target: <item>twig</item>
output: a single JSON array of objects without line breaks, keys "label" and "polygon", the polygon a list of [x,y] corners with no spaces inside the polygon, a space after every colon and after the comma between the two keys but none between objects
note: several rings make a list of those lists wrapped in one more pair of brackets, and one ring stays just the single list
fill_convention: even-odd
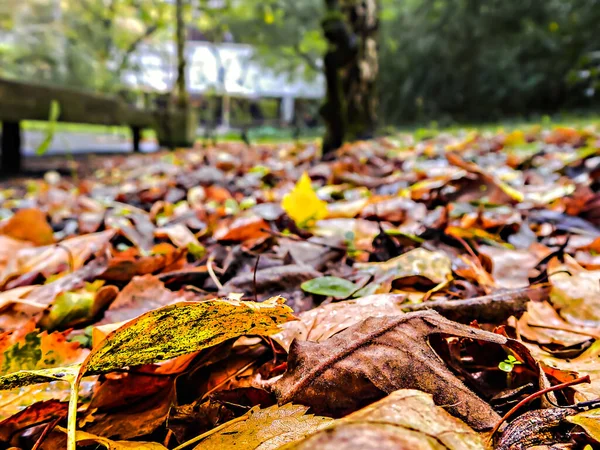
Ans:
[{"label": "twig", "polygon": [[547,388],[534,393],[525,398],[503,416],[494,428],[491,433],[488,442],[491,444],[494,435],[498,430],[502,424],[506,421],[517,411],[522,407],[533,400],[550,392],[563,389],[567,387],[584,383],[590,383],[590,376],[586,375],[577,379]]},{"label": "twig", "polygon": [[214,256],[215,255],[211,254],[208,259],[207,262],[207,268],[209,275],[215,284],[219,289],[223,289],[223,286],[216,276],[215,272],[214,272],[212,264],[214,260]]},{"label": "twig", "polygon": [[261,254],[258,254],[257,257],[254,269],[253,278],[253,284],[254,296],[255,302],[258,302],[257,285],[256,279],[258,266],[259,264]]},{"label": "twig", "polygon": [[72,253],[70,249],[66,246],[60,243],[56,244],[57,247],[63,250],[67,253],[68,257],[69,271],[72,272],[74,271],[74,258]]},{"label": "twig", "polygon": [[63,417],[59,417],[47,424],[40,436],[35,443],[35,444],[32,448],[32,450],[38,450],[43,442],[47,436],[54,428],[62,418]]},{"label": "twig", "polygon": [[174,450],[181,450],[186,447],[197,442],[202,440],[211,435],[235,423],[247,420],[250,416],[250,410],[248,412],[237,418],[225,423],[186,442],[173,449]]}]

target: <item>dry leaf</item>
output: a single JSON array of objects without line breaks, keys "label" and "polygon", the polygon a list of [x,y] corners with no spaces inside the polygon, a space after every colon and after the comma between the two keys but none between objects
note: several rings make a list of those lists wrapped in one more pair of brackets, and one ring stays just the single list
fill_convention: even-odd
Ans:
[{"label": "dry leaf", "polygon": [[301,441],[285,446],[280,450],[310,450],[314,449],[325,450],[380,450],[384,449],[407,450],[485,450],[486,448],[481,437],[461,421],[447,413],[443,407],[435,405],[431,396],[416,390],[398,390],[379,401],[335,422],[328,427]]},{"label": "dry leaf", "polygon": [[280,407],[275,405],[265,409],[255,407],[248,412],[244,420],[235,419],[230,425],[225,424],[223,428],[201,441],[194,449],[198,450],[219,450],[233,448],[240,450],[274,450],[279,448],[283,445],[303,438],[329,425],[334,419],[306,414],[308,407],[300,405],[287,404]]},{"label": "dry leaf", "polygon": [[55,241],[52,227],[47,223],[46,216],[41,210],[32,208],[33,209],[23,209],[18,211],[6,222],[0,227],[0,234],[8,236],[12,238],[30,242],[37,246],[49,245]]},{"label": "dry leaf", "polygon": [[299,314],[299,321],[293,321],[283,324],[280,332],[270,337],[288,351],[293,340],[304,341],[321,342],[357,323],[369,317],[377,317],[393,315],[400,315],[402,311],[401,304],[405,299],[404,295],[390,294],[381,294],[363,297],[358,299],[327,304]]},{"label": "dry leaf", "polygon": [[321,343],[293,341],[288,358],[288,370],[280,379],[271,384],[280,404],[291,402],[309,405],[316,414],[339,416],[352,412],[398,389],[418,389],[432,394],[437,404],[447,405],[448,411],[465,421],[476,430],[491,429],[500,418],[487,403],[470,391],[446,366],[428,345],[429,335],[440,334],[462,337],[518,348],[520,353],[527,353],[522,345],[505,337],[452,322],[431,311],[395,316],[369,318]]},{"label": "dry leaf", "polygon": [[590,327],[600,327],[600,271],[589,271],[582,268],[574,259],[567,255],[563,265],[555,257],[548,265],[547,272],[551,274],[549,278],[552,288],[550,299],[552,304],[567,321],[573,324]]}]

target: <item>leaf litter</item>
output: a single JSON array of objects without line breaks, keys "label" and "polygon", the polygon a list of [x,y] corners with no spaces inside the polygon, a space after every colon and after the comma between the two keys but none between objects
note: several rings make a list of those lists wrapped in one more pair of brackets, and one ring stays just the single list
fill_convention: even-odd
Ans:
[{"label": "leaf litter", "polygon": [[600,328],[600,200],[599,196],[600,132],[592,127],[442,134],[423,140],[403,134],[344,146],[329,162],[322,162],[315,144],[246,145],[231,143],[176,152],[104,158],[80,167],[78,179],[53,174],[42,179],[13,181],[0,187],[0,435],[5,447],[47,449],[75,448],[258,449],[298,448],[523,449],[539,445],[579,449],[600,439],[600,367],[598,363]]}]

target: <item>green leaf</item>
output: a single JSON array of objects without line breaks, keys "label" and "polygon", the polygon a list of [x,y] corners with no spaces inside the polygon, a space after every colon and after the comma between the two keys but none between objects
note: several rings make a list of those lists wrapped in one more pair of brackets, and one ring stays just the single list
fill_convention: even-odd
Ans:
[{"label": "green leaf", "polygon": [[37,148],[35,153],[39,156],[44,155],[47,151],[53,139],[55,132],[56,128],[56,124],[60,115],[61,107],[60,109],[60,104],[57,100],[52,100],[50,105],[50,109],[48,121],[48,128],[44,139]]},{"label": "green leaf", "polygon": [[512,363],[505,361],[503,361],[498,364],[498,368],[503,371],[509,373],[511,373],[512,372],[514,367]]},{"label": "green leaf", "polygon": [[358,288],[355,284],[347,280],[336,277],[327,276],[327,277],[316,278],[302,283],[301,288],[306,292],[319,295],[330,296],[338,298],[346,298],[353,294]]}]

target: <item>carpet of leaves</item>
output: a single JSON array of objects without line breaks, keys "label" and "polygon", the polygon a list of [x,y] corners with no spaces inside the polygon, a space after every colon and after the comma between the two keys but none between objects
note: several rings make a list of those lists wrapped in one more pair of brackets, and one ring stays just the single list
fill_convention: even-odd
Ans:
[{"label": "carpet of leaves", "polygon": [[[461,131],[418,140],[407,134],[347,145],[323,160],[316,144],[246,145],[228,142],[209,148],[101,159],[70,177],[49,171],[43,178],[5,183],[0,191],[0,389],[0,448],[219,449],[383,449],[524,449],[536,446],[577,449],[597,444],[600,437],[600,359],[600,133],[597,128],[535,128],[510,132]],[[501,425],[501,418],[529,395],[549,390],[515,409]],[[75,415],[68,405],[70,389],[78,389]]]}]

